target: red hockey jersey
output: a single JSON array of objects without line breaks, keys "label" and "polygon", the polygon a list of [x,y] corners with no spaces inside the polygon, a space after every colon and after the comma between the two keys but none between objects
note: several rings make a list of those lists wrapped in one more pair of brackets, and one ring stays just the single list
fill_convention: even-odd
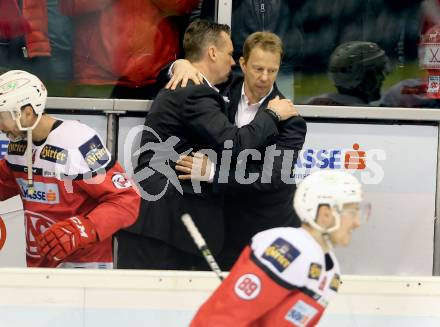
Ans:
[{"label": "red hockey jersey", "polygon": [[[127,178],[120,164],[112,160],[111,156],[94,130],[78,121],[63,121],[55,126],[42,144],[33,144],[34,193],[29,192],[27,181],[26,151],[27,141],[9,142],[7,155],[0,163],[0,201],[20,194],[25,212],[26,248],[27,265],[31,267],[72,267],[105,268],[112,267],[112,234],[118,230],[133,224],[137,217],[140,204],[140,198],[135,188]],[[36,237],[53,224],[74,216],[88,217],[94,224],[100,241],[78,250],[61,262],[50,261],[40,256],[36,243]]]},{"label": "red hockey jersey", "polygon": [[320,246],[307,231],[301,228],[288,228],[271,229],[255,235],[250,246],[245,249],[231,271],[228,277],[199,310],[191,323],[190,327],[224,327],[228,326],[241,327],[264,327],[275,326],[279,327],[288,326],[307,327],[314,326],[318,323],[329,300],[337,291],[340,281],[339,265],[332,251],[325,254]]}]

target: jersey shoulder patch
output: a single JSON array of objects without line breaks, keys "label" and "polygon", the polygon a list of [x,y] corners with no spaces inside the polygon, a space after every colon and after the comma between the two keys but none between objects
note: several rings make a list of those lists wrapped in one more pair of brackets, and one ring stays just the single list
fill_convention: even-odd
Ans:
[{"label": "jersey shoulder patch", "polygon": [[[288,284],[297,287],[303,287],[307,282],[310,270],[316,274],[319,270],[318,266],[323,266],[323,261],[324,255],[322,250],[313,238],[303,228],[282,227],[284,228],[276,228],[264,231],[258,234],[253,237],[251,246],[255,259],[275,276]],[[311,269],[312,263],[315,263]]]},{"label": "jersey shoulder patch", "polygon": [[283,272],[301,253],[295,246],[283,237],[278,237],[266,248],[262,254],[262,258],[271,263],[279,272]]},{"label": "jersey shoulder patch", "polygon": [[96,134],[79,146],[79,150],[86,163],[91,171],[95,171],[100,168],[104,167],[109,163],[110,159],[110,155],[108,151],[103,144],[99,137]]},{"label": "jersey shoulder patch", "polygon": [[45,144],[40,153],[40,160],[57,163],[57,168],[62,174],[72,176],[80,174],[85,174],[93,172],[101,168],[105,168],[111,161],[111,155],[101,139],[94,129],[82,123],[72,120],[65,120],[60,126],[51,132]]}]

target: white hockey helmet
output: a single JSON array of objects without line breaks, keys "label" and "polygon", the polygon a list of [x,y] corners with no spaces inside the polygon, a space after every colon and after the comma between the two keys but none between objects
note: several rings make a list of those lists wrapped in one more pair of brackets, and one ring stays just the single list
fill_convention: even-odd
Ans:
[{"label": "white hockey helmet", "polygon": [[[308,224],[313,228],[323,233],[330,233],[336,230],[340,227],[340,217],[344,204],[353,203],[357,203],[361,204],[362,200],[362,187],[358,180],[352,175],[343,171],[331,170],[319,170],[306,177],[297,188],[294,199],[294,208],[301,221]],[[318,209],[320,205],[327,205],[331,208],[336,221],[332,227],[326,229],[319,225],[316,221]]]},{"label": "white hockey helmet", "polygon": [[[17,70],[12,70],[0,75],[0,111],[7,111],[11,113],[12,117],[16,122],[20,130],[24,131],[34,129],[40,120],[45,108],[47,97],[47,91],[44,85],[38,77],[25,71]],[[20,124],[21,108],[26,105],[31,105],[34,111],[37,115],[37,119],[33,126],[24,129]]]}]

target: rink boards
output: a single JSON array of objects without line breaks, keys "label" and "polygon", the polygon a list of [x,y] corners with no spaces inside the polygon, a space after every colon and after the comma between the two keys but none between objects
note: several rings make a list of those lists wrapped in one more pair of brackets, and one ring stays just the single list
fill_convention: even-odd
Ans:
[{"label": "rink boards", "polygon": [[[337,250],[343,273],[369,275],[392,275],[431,276],[433,268],[434,246],[434,226],[437,168],[438,127],[430,125],[398,124],[343,123],[310,122],[304,147],[299,156],[295,172],[297,181],[313,171],[321,169],[341,169],[352,173],[363,182],[367,200],[374,205],[369,223],[353,233],[353,242],[349,248]],[[0,203],[0,215],[4,221],[8,230],[5,246],[0,251],[0,267],[21,267],[25,265],[23,247],[24,234],[23,217],[18,204],[13,209],[5,207],[5,203]],[[136,166],[136,158],[130,155],[139,148],[141,127],[144,119],[140,117],[119,117],[118,159],[127,170]],[[76,119],[95,127],[105,141],[107,123],[106,116],[84,115],[64,115],[63,118]],[[2,146],[3,153],[7,147]]]},{"label": "rink boards", "polygon": [[[308,124],[308,134],[297,168],[297,178],[319,169],[345,169],[355,174],[364,183],[369,200],[373,203],[373,215],[369,224],[353,234],[353,243],[350,248],[338,251],[343,273],[370,275],[395,275],[428,276],[432,274],[434,248],[433,244],[437,169],[438,126],[407,124],[392,125],[312,122]],[[186,326],[195,311],[219,283],[211,274],[129,271],[78,271],[28,270],[0,268],[0,326],[68,326]],[[440,285],[435,277],[371,277],[345,276],[341,293],[330,306],[320,326],[369,326],[440,326]],[[25,261],[23,214],[19,200],[15,198],[9,201],[0,203],[0,267],[24,267]],[[121,117],[119,121],[119,160],[126,166],[124,155],[124,144],[133,127],[144,122],[140,117]],[[95,127],[104,140],[106,136],[106,116],[79,116],[74,117]],[[6,141],[0,142],[0,154],[6,151]],[[355,143],[359,145],[358,151],[354,149]],[[133,142],[139,142],[138,134]]]},{"label": "rink boards", "polygon": [[[118,270],[106,271],[0,268],[0,325],[18,327],[50,327],[54,326],[73,327],[93,327],[97,326],[116,327],[124,326],[175,327],[187,326],[197,309],[220,283],[213,273],[195,272],[149,271],[124,271]],[[327,310],[319,326],[324,327],[387,327],[391,326],[408,327],[416,326],[435,327],[440,326],[440,281],[433,277],[362,277],[345,275],[342,279],[343,283],[338,294]]]}]

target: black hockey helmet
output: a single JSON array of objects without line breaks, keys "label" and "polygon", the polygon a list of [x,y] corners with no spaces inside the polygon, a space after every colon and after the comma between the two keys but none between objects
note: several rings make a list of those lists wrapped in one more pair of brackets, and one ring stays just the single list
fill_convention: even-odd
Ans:
[{"label": "black hockey helmet", "polygon": [[340,45],[332,52],[329,62],[329,74],[331,79],[336,87],[343,88],[348,90],[356,88],[361,84],[367,71],[375,70],[379,74],[384,75],[389,72],[389,61],[385,51],[380,48],[376,43],[363,41],[350,41]]}]

